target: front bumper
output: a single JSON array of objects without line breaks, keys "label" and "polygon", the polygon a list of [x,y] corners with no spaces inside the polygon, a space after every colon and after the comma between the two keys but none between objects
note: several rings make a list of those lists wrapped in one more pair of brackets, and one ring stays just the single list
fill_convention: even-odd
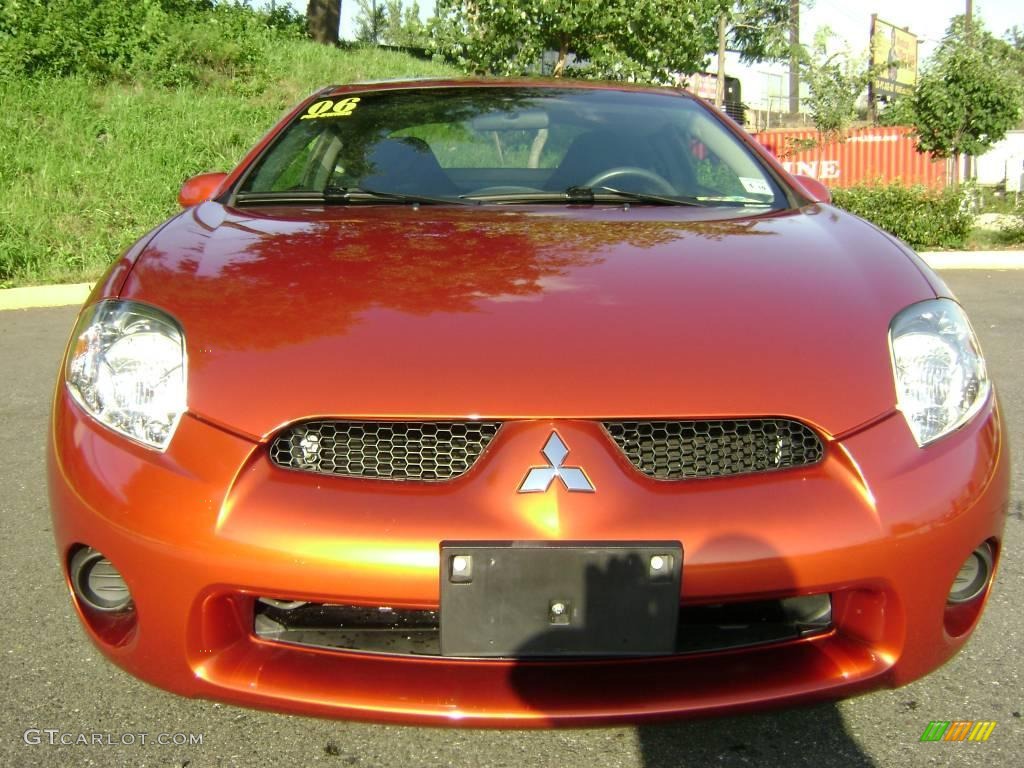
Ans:
[{"label": "front bumper", "polygon": [[[938,667],[961,647],[976,622],[988,593],[965,607],[947,608],[946,597],[957,570],[975,547],[988,540],[998,550],[1008,499],[1009,471],[1003,424],[994,396],[981,414],[963,429],[923,450],[916,447],[899,413],[838,441],[827,441],[825,460],[810,468],[728,478],[671,483],[645,478],[628,464],[596,422],[508,421],[472,471],[452,482],[428,484],[323,477],[276,468],[260,446],[186,414],[165,455],[128,443],[87,418],[60,388],[55,399],[49,447],[50,490],[55,536],[64,567],[75,547],[86,543],[104,553],[125,576],[137,609],[128,617],[97,613],[75,601],[87,633],[109,658],[139,678],[180,694],[308,714],[405,722],[483,726],[582,725],[723,712],[849,695],[884,686],[900,686]],[[548,661],[476,660],[385,655],[297,646],[257,637],[252,624],[257,597],[413,609],[437,609],[439,542],[446,540],[679,540],[684,546],[683,606],[826,593],[832,596],[832,630],[808,638],[734,650],[641,659]],[[555,425],[596,486],[597,493],[516,494],[515,490]]]}]

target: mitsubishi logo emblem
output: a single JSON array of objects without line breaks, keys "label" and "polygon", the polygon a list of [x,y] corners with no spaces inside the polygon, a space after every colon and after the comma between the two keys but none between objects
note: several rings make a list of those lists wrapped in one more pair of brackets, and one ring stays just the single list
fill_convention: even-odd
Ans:
[{"label": "mitsubishi logo emblem", "polygon": [[553,431],[541,451],[549,466],[531,468],[518,489],[519,493],[546,492],[556,477],[560,480],[568,492],[594,492],[594,487],[584,472],[580,467],[567,467],[563,465],[569,450],[558,434]]}]

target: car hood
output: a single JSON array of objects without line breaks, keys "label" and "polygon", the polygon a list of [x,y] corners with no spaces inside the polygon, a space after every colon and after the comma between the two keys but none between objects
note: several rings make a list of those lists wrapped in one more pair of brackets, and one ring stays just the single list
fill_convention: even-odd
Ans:
[{"label": "car hood", "polygon": [[867,224],[828,206],[756,216],[729,208],[708,222],[708,210],[658,207],[358,207],[238,210],[209,202],[183,213],[160,232],[140,256],[120,294],[170,311],[184,328],[189,359],[188,409],[203,418],[260,438],[295,420],[329,415],[353,418],[593,418],[790,416],[834,435],[852,429],[895,407],[887,341],[887,327],[897,310],[935,295],[923,273],[892,240]]}]

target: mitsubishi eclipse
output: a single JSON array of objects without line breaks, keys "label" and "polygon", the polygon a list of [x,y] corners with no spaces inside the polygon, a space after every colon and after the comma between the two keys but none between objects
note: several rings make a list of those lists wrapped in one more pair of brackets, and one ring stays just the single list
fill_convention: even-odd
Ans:
[{"label": "mitsubishi eclipse", "polygon": [[951,291],[904,243],[829,204],[828,191],[813,179],[794,177],[727,117],[683,91],[561,81],[422,81],[328,87],[299,104],[228,174],[204,174],[184,184],[181,213],[144,236],[111,267],[81,311],[56,385],[48,442],[49,489],[58,553],[76,610],[89,637],[110,660],[147,682],[183,695],[304,714],[414,723],[517,727],[627,722],[794,704],[902,685],[936,669],[960,649],[980,619],[998,564],[1010,482],[1005,428],[978,340]]}]

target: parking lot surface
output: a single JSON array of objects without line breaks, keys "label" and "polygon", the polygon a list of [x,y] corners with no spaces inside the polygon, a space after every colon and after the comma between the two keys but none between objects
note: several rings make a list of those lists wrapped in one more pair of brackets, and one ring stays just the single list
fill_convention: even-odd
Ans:
[{"label": "parking lot surface", "polygon": [[[87,641],[73,613],[60,573],[52,539],[44,479],[44,447],[49,402],[63,346],[77,311],[70,308],[0,312],[0,523],[3,539],[0,573],[6,587],[0,684],[0,766],[357,766],[587,767],[786,766],[1017,766],[1024,760],[1024,653],[1024,613],[1021,596],[1024,592],[1024,282],[1024,271],[950,271],[942,274],[967,308],[981,340],[1009,422],[1014,465],[1014,486],[999,578],[981,625],[963,652],[939,671],[905,688],[874,693],[836,704],[658,726],[548,731],[476,731],[357,724],[274,714],[174,696],[149,687],[109,664]],[[986,720],[998,723],[987,743],[919,743],[920,736],[931,720]],[[101,743],[76,744],[80,733]]]}]

